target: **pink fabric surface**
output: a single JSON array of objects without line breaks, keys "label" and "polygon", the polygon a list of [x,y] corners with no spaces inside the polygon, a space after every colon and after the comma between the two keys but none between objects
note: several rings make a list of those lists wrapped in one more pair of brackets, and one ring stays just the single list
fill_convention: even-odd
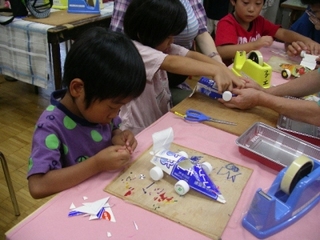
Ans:
[{"label": "pink fabric surface", "polygon": [[[203,235],[176,223],[117,198],[103,191],[104,187],[119,173],[103,173],[88,180],[77,186],[59,194],[5,234],[7,239],[14,240],[72,239],[78,240],[85,239],[107,239],[107,231],[113,235],[110,239],[186,239],[209,239]],[[152,145],[152,133],[171,127],[174,131],[174,142],[181,145],[245,166],[254,170],[245,188],[222,236],[222,239],[257,239],[241,226],[241,221],[252,200],[254,194],[258,188],[268,189],[276,176],[277,172],[239,153],[237,145],[235,144],[236,136],[200,123],[189,123],[184,121],[179,117],[170,112],[136,136],[139,144],[133,156],[133,160]],[[272,236],[268,239],[301,239],[308,240],[319,239],[320,233],[319,222],[320,206],[319,204],[300,220],[281,232]],[[68,217],[69,208],[72,202],[78,207],[83,202],[95,201],[110,195],[109,201],[116,219],[115,223],[104,220],[95,220],[89,221],[87,217],[80,216]],[[88,200],[84,201],[82,196],[87,196]],[[134,222],[138,225],[138,230],[134,227]],[[203,222],[207,217],[203,216]]]}]

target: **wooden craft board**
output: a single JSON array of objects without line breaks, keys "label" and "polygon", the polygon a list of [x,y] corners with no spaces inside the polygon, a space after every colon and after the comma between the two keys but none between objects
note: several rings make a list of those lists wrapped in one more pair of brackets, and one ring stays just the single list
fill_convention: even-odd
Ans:
[{"label": "wooden craft board", "polygon": [[229,125],[216,123],[207,121],[199,124],[206,124],[217,128],[238,136],[239,136],[243,133],[256,122],[262,122],[276,128],[277,119],[278,121],[279,114],[272,110],[267,108],[261,107],[257,107],[247,110],[232,109],[225,106],[221,103],[216,100],[197,92],[191,97],[187,98],[171,109],[172,113],[176,111],[184,115],[187,109],[194,109],[202,112],[210,117],[237,123],[236,126]]},{"label": "wooden craft board", "polygon": [[141,155],[134,163],[107,186],[104,190],[109,193],[145,209],[190,228],[213,239],[220,239],[223,232],[236,205],[246,184],[252,173],[252,169],[247,168],[188,148],[174,144],[173,143],[170,150],[175,152],[182,151],[187,152],[189,156],[203,156],[202,160],[212,163],[213,168],[210,177],[219,188],[226,200],[225,204],[220,203],[191,189],[185,196],[179,196],[174,190],[174,184],[178,181],[165,173],[164,178],[157,182],[153,182],[149,175],[149,170],[154,166],[150,161],[152,157],[149,152],[153,149],[150,148]]},{"label": "wooden craft board", "polygon": [[51,12],[49,16],[46,18],[36,18],[33,16],[28,16],[24,18],[23,19],[23,20],[40,23],[50,25],[56,26],[61,25],[67,24],[81,20],[96,17],[100,15],[101,14],[78,14],[68,13],[67,10],[63,10],[59,11]]}]

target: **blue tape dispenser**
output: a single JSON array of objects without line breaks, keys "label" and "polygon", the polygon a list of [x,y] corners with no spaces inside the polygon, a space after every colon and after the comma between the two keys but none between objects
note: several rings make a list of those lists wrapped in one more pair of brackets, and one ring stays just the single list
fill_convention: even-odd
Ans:
[{"label": "blue tape dispenser", "polygon": [[266,238],[282,230],[297,221],[313,208],[320,200],[320,163],[303,155],[294,160],[292,164],[280,171],[267,193],[259,189],[256,192],[249,209],[242,221],[242,225],[257,238]]}]

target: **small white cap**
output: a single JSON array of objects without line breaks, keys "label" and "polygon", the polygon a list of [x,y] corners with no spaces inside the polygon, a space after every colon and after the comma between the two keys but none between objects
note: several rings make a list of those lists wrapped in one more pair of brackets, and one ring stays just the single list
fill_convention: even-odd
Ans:
[{"label": "small white cap", "polygon": [[149,173],[151,178],[155,181],[157,181],[163,178],[163,174],[164,176],[162,169],[156,166],[152,168]]},{"label": "small white cap", "polygon": [[185,195],[190,189],[190,187],[187,182],[183,180],[179,180],[175,185],[174,188],[177,193],[182,196],[183,195]]},{"label": "small white cap", "polygon": [[229,91],[224,91],[222,95],[223,100],[226,101],[230,101],[232,97],[232,93]]},{"label": "small white cap", "polygon": [[303,59],[305,57],[306,53],[305,49],[304,51],[303,49],[300,53],[300,55]]},{"label": "small white cap", "polygon": [[186,158],[188,158],[188,154],[184,151],[179,151],[178,154]]},{"label": "small white cap", "polygon": [[212,172],[213,168],[211,164],[208,162],[204,162],[200,165],[202,165],[202,167],[204,170],[208,175]]}]

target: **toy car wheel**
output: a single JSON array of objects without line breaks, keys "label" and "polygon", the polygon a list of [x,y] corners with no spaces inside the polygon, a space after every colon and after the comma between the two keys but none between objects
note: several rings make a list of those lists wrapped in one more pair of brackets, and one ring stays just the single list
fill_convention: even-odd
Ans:
[{"label": "toy car wheel", "polygon": [[213,169],[212,165],[208,162],[204,162],[200,165],[202,165],[202,167],[206,173],[207,174],[209,175],[212,171]]},{"label": "toy car wheel", "polygon": [[175,185],[174,188],[176,192],[180,195],[185,195],[190,189],[190,187],[187,182],[183,180],[179,180]]},{"label": "toy car wheel", "polygon": [[283,69],[281,72],[281,76],[285,79],[286,79],[290,78],[291,74],[290,70],[288,69]]},{"label": "toy car wheel", "polygon": [[149,173],[151,178],[155,181],[158,181],[163,178],[164,174],[161,168],[157,166],[153,167],[152,169],[150,169]]},{"label": "toy car wheel", "polygon": [[179,151],[178,154],[186,158],[188,158],[188,154],[184,151]]}]

